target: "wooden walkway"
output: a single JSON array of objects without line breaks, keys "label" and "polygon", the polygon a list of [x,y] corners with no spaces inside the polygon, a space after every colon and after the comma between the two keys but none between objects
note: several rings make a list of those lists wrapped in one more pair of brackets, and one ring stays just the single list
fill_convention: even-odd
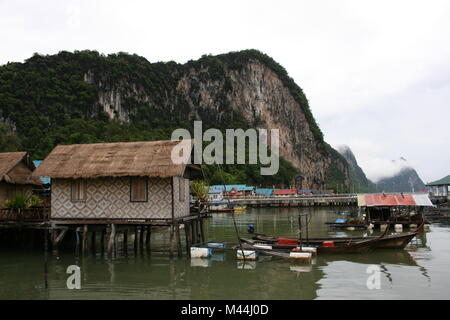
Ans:
[{"label": "wooden walkway", "polygon": [[205,214],[196,214],[176,219],[52,219],[48,208],[41,208],[40,213],[36,210],[13,214],[10,210],[0,212],[0,240],[4,244],[14,245],[19,244],[44,244],[45,249],[51,244],[52,251],[56,253],[69,232],[77,236],[68,238],[69,242],[76,238],[75,251],[84,254],[88,252],[105,252],[110,256],[116,256],[120,239],[123,250],[126,254],[128,247],[128,241],[132,239],[135,252],[146,250],[151,252],[151,237],[152,231],[164,228],[169,228],[169,236],[168,251],[172,257],[176,252],[180,257],[183,252],[181,237],[183,229],[186,255],[190,256],[190,246],[206,241],[204,225]]},{"label": "wooden walkway", "polygon": [[239,199],[233,199],[233,204],[240,205],[245,205],[249,207],[293,207],[328,206],[352,206],[357,205],[357,198],[356,194],[347,194],[343,195],[328,195],[306,196],[275,197],[266,198],[250,197]]}]

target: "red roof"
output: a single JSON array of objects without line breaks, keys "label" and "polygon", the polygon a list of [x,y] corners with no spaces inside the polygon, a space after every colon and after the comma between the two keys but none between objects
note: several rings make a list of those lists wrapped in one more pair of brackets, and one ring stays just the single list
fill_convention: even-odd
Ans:
[{"label": "red roof", "polygon": [[375,195],[370,194],[364,196],[365,205],[368,206],[415,206],[416,203],[412,195],[409,194],[405,195],[383,195],[373,194]]},{"label": "red roof", "polygon": [[278,190],[274,190],[272,194],[275,195],[293,195],[297,194],[297,190],[295,189],[276,189]]}]

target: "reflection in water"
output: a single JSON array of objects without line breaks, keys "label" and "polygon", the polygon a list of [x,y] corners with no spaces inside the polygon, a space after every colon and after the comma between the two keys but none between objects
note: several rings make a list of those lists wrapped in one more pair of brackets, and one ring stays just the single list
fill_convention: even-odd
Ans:
[{"label": "reflection in water", "polygon": [[[311,265],[294,264],[281,259],[263,256],[257,261],[237,261],[235,251],[215,252],[210,259],[169,258],[167,252],[162,252],[168,237],[167,230],[152,234],[152,252],[134,254],[131,242],[127,256],[120,250],[116,258],[110,260],[100,254],[77,257],[72,249],[60,253],[59,259],[51,255],[49,265],[49,290],[43,290],[43,253],[15,250],[4,252],[0,255],[0,295],[1,299],[174,299],[305,299],[328,298],[370,299],[429,298],[450,298],[449,288],[450,279],[446,276],[450,257],[446,249],[450,239],[449,227],[432,227],[431,232],[421,235],[405,250],[377,250],[367,254],[321,255],[314,257]],[[235,215],[241,236],[246,236],[247,224],[254,224],[257,232],[282,236],[298,236],[298,214],[311,212],[311,220],[308,230],[309,237],[332,236],[367,236],[367,231],[330,230],[325,222],[337,219],[339,210],[332,208],[261,208],[247,210],[247,214]],[[209,242],[236,242],[236,235],[230,213],[216,214],[206,222]],[[383,275],[382,290],[369,290],[366,285],[367,275],[366,270],[369,265],[378,265]],[[80,266],[82,278],[82,290],[70,290],[66,289],[67,267],[74,264]],[[380,234],[375,230],[374,235]]]},{"label": "reflection in water", "polygon": [[385,274],[386,276],[386,277],[391,285],[391,288],[393,282],[391,274],[389,273],[387,267],[383,264],[381,264],[380,267],[381,273]]}]

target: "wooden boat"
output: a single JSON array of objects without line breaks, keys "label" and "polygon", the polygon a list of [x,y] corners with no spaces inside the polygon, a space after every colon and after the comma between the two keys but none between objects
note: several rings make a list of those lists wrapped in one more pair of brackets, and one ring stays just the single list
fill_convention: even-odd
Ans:
[{"label": "wooden boat", "polygon": [[211,213],[219,213],[232,212],[235,210],[232,208],[225,208],[221,209],[209,209],[208,212]]},{"label": "wooden boat", "polygon": [[[331,254],[354,253],[365,253],[373,249],[376,244],[378,240],[378,237],[374,239],[361,240],[357,241],[349,240],[345,242],[340,242],[334,243],[334,246],[324,246],[324,242],[318,243],[312,243],[302,242],[302,246],[313,246],[317,248],[318,254]],[[300,244],[281,244],[275,243],[268,241],[264,241],[251,239],[241,238],[241,242],[245,243],[252,246],[254,250],[264,251],[269,250],[281,250],[283,251],[287,250],[291,251],[292,249],[297,248]],[[272,249],[265,249],[264,246],[270,246]]]},{"label": "wooden boat", "polygon": [[[387,228],[383,236],[351,237],[337,237],[329,238],[331,237],[315,238],[303,239],[302,244],[306,246],[317,246],[326,241],[332,241],[336,244],[343,244],[351,242],[356,242],[368,240],[377,240],[373,248],[382,249],[401,249],[405,248],[408,243],[423,229],[425,223],[422,223],[417,229],[416,231],[389,235],[385,235],[388,229]],[[276,244],[280,238],[256,233],[253,238],[254,240],[269,243]],[[294,238],[285,238],[293,241],[297,241],[297,245],[299,245],[299,240]]]},{"label": "wooden boat", "polygon": [[361,229],[367,229],[368,225],[366,224],[356,224],[344,223],[340,223],[326,222],[325,224],[329,225],[331,228],[342,229],[350,228]]}]

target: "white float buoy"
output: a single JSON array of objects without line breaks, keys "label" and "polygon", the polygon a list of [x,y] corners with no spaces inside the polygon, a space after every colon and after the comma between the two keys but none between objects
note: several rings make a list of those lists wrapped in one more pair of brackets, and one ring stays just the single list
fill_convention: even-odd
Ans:
[{"label": "white float buoy", "polygon": [[372,230],[374,226],[371,222],[367,227],[368,230]]},{"label": "white float buoy", "polygon": [[312,257],[312,253],[308,252],[290,252],[289,257],[291,260],[300,262],[309,263],[311,262]]},{"label": "white float buoy", "polygon": [[381,232],[385,231],[388,226],[387,224],[380,224],[380,231],[383,231]]},{"label": "white float buoy", "polygon": [[403,229],[403,225],[401,224],[395,224],[395,230],[398,231],[402,231]]},{"label": "white float buoy", "polygon": [[299,247],[296,248],[300,250],[300,252],[308,252],[312,254],[312,255],[316,255],[317,253],[317,248],[315,247],[308,247],[302,246],[301,248]]},{"label": "white float buoy", "polygon": [[199,258],[193,258],[189,261],[191,261],[191,267],[210,267],[211,265],[211,260],[207,259]]},{"label": "white float buoy", "polygon": [[425,224],[424,226],[424,230],[428,230],[426,231],[430,230],[430,224]]},{"label": "white float buoy", "polygon": [[347,227],[346,230],[353,231],[355,230],[355,227]]},{"label": "white float buoy", "polygon": [[250,250],[245,250],[237,249],[237,259],[240,260],[244,260],[254,261],[256,260],[258,255],[256,251]]},{"label": "white float buoy", "polygon": [[417,224],[411,224],[409,225],[410,229],[416,229],[418,227]]},{"label": "white float buoy", "polygon": [[290,267],[290,271],[299,272],[297,273],[304,272],[308,272],[312,271],[312,265],[301,266],[297,265],[291,265]]},{"label": "white float buoy", "polygon": [[272,246],[264,245],[256,245],[255,243],[254,247],[259,249],[272,250]]},{"label": "white float buoy", "polygon": [[190,250],[191,258],[206,258],[210,257],[212,253],[212,249],[210,248],[191,247]]},{"label": "white float buoy", "polygon": [[207,246],[211,248],[211,247],[214,248],[225,248],[225,244],[224,243],[216,242],[211,242],[207,243]]}]

